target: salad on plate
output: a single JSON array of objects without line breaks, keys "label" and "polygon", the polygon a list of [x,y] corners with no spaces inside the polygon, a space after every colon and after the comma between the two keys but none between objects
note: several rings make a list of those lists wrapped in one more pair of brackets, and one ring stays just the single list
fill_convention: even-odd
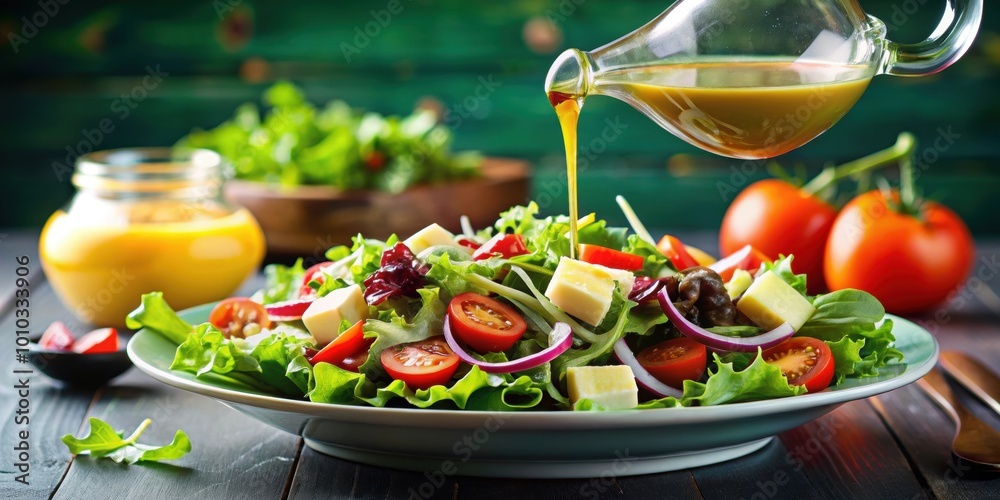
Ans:
[{"label": "salad on plate", "polygon": [[750,245],[718,261],[668,235],[656,243],[621,199],[634,231],[609,225],[591,214],[577,221],[579,247],[572,249],[568,216],[542,216],[534,203],[504,211],[493,226],[475,232],[464,220],[462,234],[454,235],[435,223],[403,240],[393,236],[384,241],[357,236],[351,244],[328,249],[325,263],[267,266],[265,288],[250,297],[225,299],[213,307],[208,322],[192,326],[178,316],[161,293],[144,294],[141,306],[128,316],[128,326],[158,332],[178,345],[171,369],[240,384],[279,396],[321,403],[468,410],[564,410],[587,411],[705,406],[786,397],[821,391],[850,377],[876,376],[882,367],[903,357],[893,346],[892,322],[877,299],[865,292],[851,289],[807,296],[805,275],[795,273],[793,255],[770,261]]}]

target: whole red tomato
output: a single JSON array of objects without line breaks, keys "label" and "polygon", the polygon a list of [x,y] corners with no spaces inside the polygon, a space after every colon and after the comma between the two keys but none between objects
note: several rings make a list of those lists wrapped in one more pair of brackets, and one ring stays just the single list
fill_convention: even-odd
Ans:
[{"label": "whole red tomato", "polygon": [[727,210],[723,219],[720,234],[720,251],[724,257],[750,244],[771,259],[777,259],[780,255],[794,255],[793,265],[794,271],[806,274],[809,293],[814,294],[824,290],[823,257],[828,235],[837,215],[836,209],[817,197],[805,193],[793,185],[779,179],[769,179],[753,183],[741,192],[733,201]]},{"label": "whole red tomato", "polygon": [[[858,196],[846,205],[834,223],[825,252],[825,277],[831,289],[855,288],[867,291],[879,299],[887,311],[895,313],[913,313],[941,303],[964,282],[970,272],[974,256],[972,237],[964,222],[950,208],[929,201],[922,206],[919,217],[901,213],[891,208],[883,192],[873,191]],[[897,204],[898,194],[892,193],[893,205]]]}]

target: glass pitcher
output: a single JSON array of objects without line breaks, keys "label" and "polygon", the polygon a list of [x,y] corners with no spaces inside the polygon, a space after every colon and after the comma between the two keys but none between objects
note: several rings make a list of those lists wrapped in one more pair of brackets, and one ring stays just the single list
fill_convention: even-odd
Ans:
[{"label": "glass pitcher", "polygon": [[544,90],[562,99],[574,98],[582,105],[584,97],[594,94],[610,96],[627,102],[674,135],[702,149],[728,157],[753,159],[774,157],[802,146],[831,127],[855,104],[875,74],[918,76],[936,73],[956,61],[971,45],[980,24],[983,0],[948,0],[942,21],[927,40],[914,44],[899,44],[887,40],[885,23],[864,13],[856,0],[680,0],[638,30],[591,52],[569,49],[560,55],[549,70]]}]

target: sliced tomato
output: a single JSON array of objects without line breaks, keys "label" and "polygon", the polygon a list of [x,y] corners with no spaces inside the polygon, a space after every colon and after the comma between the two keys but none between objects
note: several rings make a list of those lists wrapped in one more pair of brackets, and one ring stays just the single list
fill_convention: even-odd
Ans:
[{"label": "sliced tomato", "polygon": [[74,343],[74,339],[71,333],[64,323],[56,321],[50,324],[43,334],[38,344],[42,349],[63,351],[70,350]]},{"label": "sliced tomato", "polygon": [[448,314],[456,335],[473,349],[482,352],[496,352],[509,350],[526,332],[527,325],[523,317],[511,307],[504,304],[495,299],[468,291],[455,297],[449,303]]},{"label": "sliced tomato", "polygon": [[596,264],[611,268],[633,271],[638,270],[643,268],[644,260],[642,256],[624,252],[601,246],[589,244],[579,244],[580,260],[593,264]]},{"label": "sliced tomato", "polygon": [[119,347],[118,335],[116,329],[112,328],[102,328],[90,332],[84,335],[74,343],[72,350],[77,353],[86,354],[111,353],[118,351]]},{"label": "sliced tomato", "polygon": [[678,270],[682,270],[699,265],[697,261],[690,255],[685,246],[678,238],[670,235],[664,235],[657,245],[657,249],[665,255]]},{"label": "sliced tomato", "polygon": [[714,263],[707,266],[718,273],[724,281],[729,281],[732,277],[736,270],[741,269],[752,273],[759,269],[760,265],[765,262],[769,263],[773,261],[751,245],[746,245],[739,250]]},{"label": "sliced tomato", "polygon": [[323,362],[335,364],[352,354],[361,350],[364,346],[364,340],[362,326],[364,322],[363,320],[356,323],[342,333],[335,339],[324,347],[313,356],[309,358],[310,363],[313,365]]},{"label": "sliced tomato", "polygon": [[396,345],[383,350],[380,357],[381,364],[392,379],[404,381],[410,388],[425,389],[435,385],[443,385],[452,377],[459,365],[459,358],[450,348],[443,336],[436,336],[421,341]]},{"label": "sliced tomato", "polygon": [[683,337],[665,341],[642,350],[637,357],[637,361],[658,380],[674,388],[682,389],[684,380],[699,380],[706,370],[707,362],[707,350],[705,346],[687,337]]},{"label": "sliced tomato", "polygon": [[325,280],[325,275],[321,272],[323,268],[328,266],[333,262],[325,261],[312,266],[305,271],[298,293],[299,298],[306,298],[315,297],[315,290],[308,284],[315,279],[321,282]]},{"label": "sliced tomato", "polygon": [[527,254],[528,252],[521,235],[500,233],[496,235],[476,250],[473,254],[473,260],[483,260],[491,257],[498,256],[506,258]]},{"label": "sliced tomato", "polygon": [[362,349],[347,356],[334,364],[343,369],[357,373],[360,371],[360,366],[364,364],[368,360],[370,347],[374,342],[375,338],[367,338],[363,340],[363,345]]},{"label": "sliced tomato", "polygon": [[700,266],[708,266],[716,262],[718,260],[708,253],[699,248],[688,245],[685,245],[685,249]]},{"label": "sliced tomato", "polygon": [[247,298],[233,297],[221,301],[214,307],[209,316],[209,322],[221,331],[227,336],[244,337],[244,327],[255,323],[260,329],[269,328],[272,323],[264,306]]},{"label": "sliced tomato", "polygon": [[474,251],[480,248],[482,245],[476,241],[469,237],[464,235],[460,235],[455,238],[456,242],[460,245],[468,248]]},{"label": "sliced tomato", "polygon": [[823,390],[830,384],[834,374],[834,363],[832,354],[824,341],[810,337],[794,337],[762,352],[765,362],[778,366],[791,385],[803,385],[811,393]]}]

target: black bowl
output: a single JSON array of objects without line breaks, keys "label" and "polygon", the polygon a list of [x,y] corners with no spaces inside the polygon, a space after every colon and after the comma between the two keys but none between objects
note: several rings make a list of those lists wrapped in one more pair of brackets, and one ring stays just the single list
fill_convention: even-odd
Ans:
[{"label": "black bowl", "polygon": [[120,350],[112,353],[82,354],[69,351],[44,350],[37,344],[38,338],[32,339],[27,353],[28,361],[44,374],[67,385],[78,387],[97,387],[103,385],[112,379],[122,374],[133,366],[125,350],[130,336],[118,332]]}]

